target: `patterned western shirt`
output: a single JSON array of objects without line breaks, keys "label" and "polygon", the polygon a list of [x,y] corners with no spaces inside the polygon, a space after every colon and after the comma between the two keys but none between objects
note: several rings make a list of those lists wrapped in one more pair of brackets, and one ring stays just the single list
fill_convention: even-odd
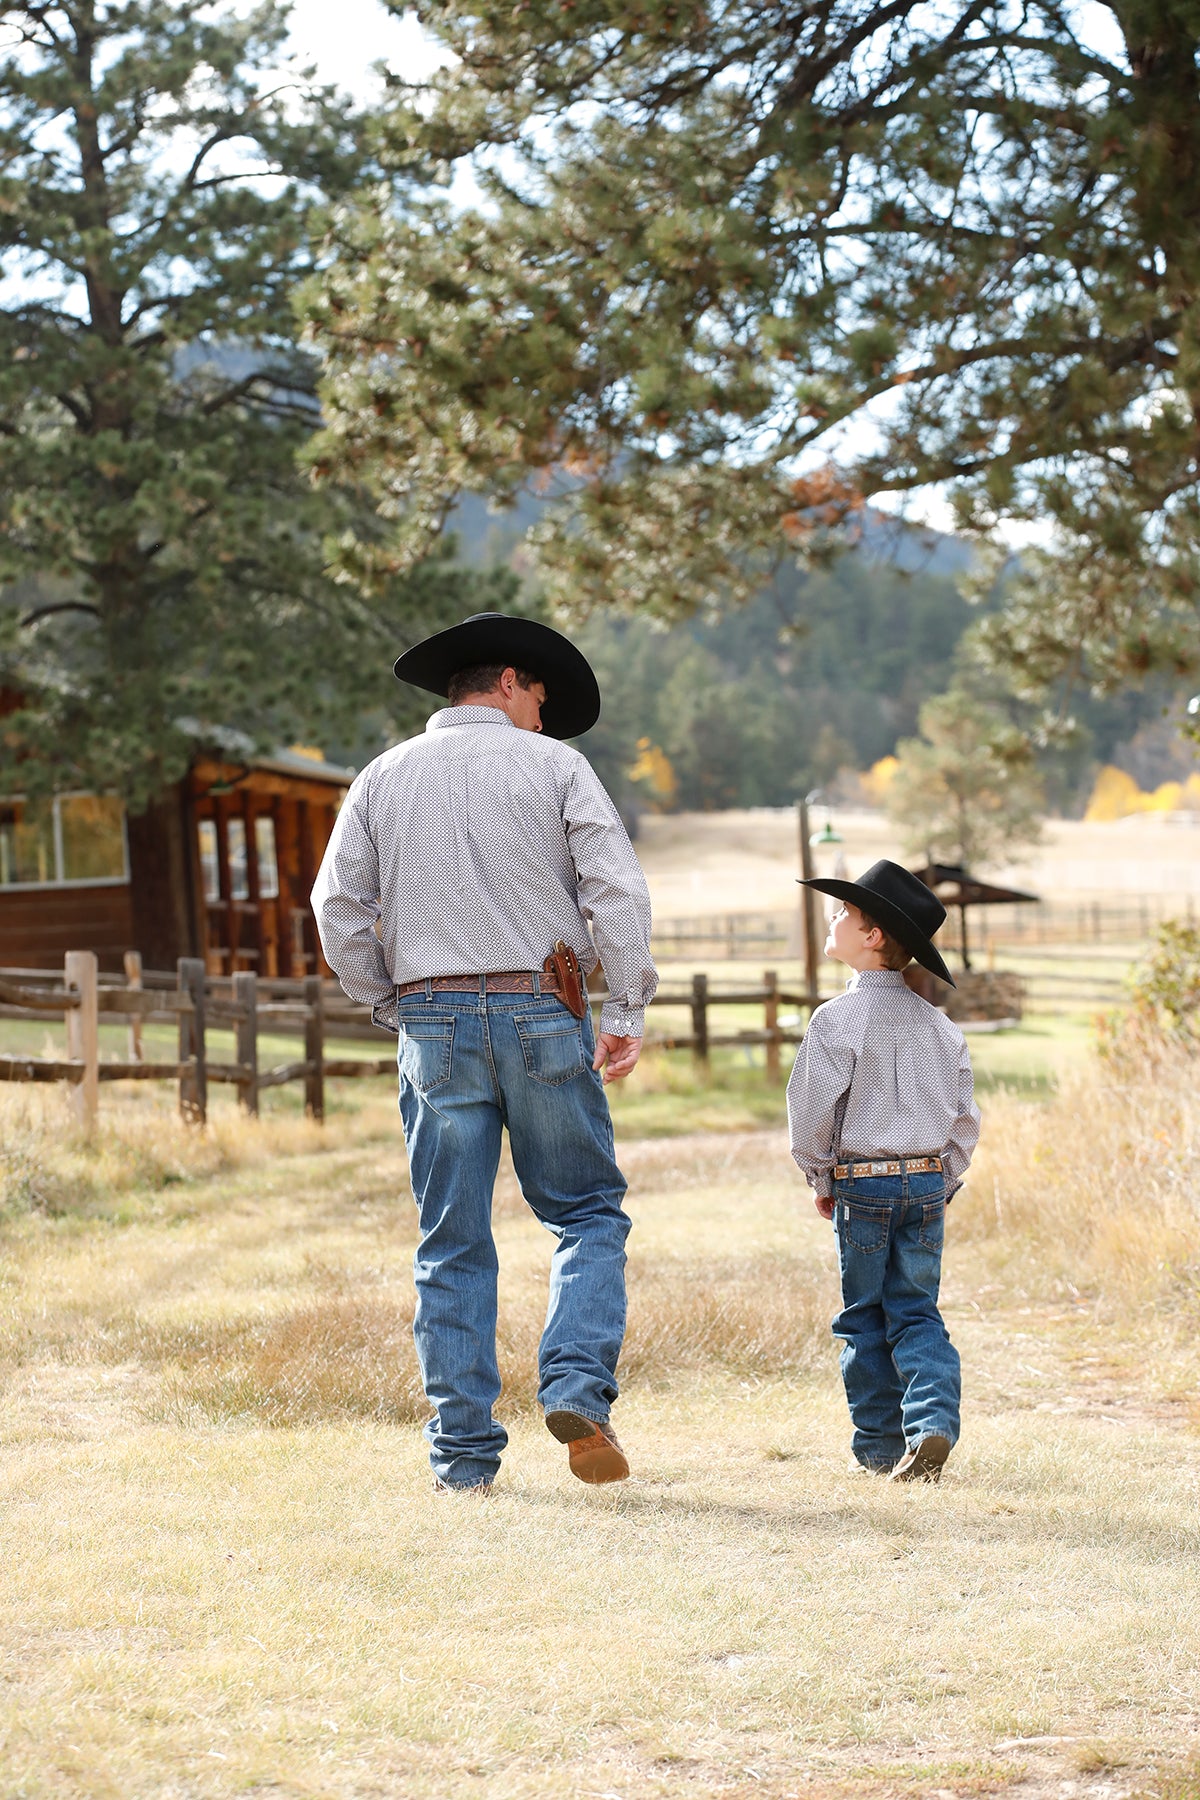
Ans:
[{"label": "patterned western shirt", "polygon": [[602,963],[611,996],[602,1009],[600,1030],[615,1035],[642,1035],[644,1008],[656,991],[658,977],[649,951],[650,907],[647,886],[620,817],[586,758],[560,741],[517,728],[501,709],[461,704],[435,713],[422,736],[405,741],[373,761],[356,777],[341,808],[311,896],[324,952],[350,998],[371,1006],[376,1024],[398,1032],[396,985],[428,977],[539,970],[558,938],[573,948],[587,973]]},{"label": "patterned western shirt", "polygon": [[980,1114],[974,1102],[971,1063],[963,1034],[943,1013],[909,989],[900,972],[873,969],[855,973],[843,994],[815,1010],[796,1058],[787,1093],[792,1155],[818,1196],[832,1195],[834,1163],[930,1153],[942,1156],[948,1197],[960,1186],[979,1135]]}]

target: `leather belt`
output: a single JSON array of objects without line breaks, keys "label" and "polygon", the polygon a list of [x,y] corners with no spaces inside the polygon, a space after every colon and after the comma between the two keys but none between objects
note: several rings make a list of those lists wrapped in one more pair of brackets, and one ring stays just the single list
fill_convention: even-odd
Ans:
[{"label": "leather belt", "polygon": [[482,990],[486,993],[535,993],[535,978],[541,995],[561,997],[560,986],[556,976],[540,970],[536,978],[530,971],[488,973],[472,976],[448,976],[409,981],[396,987],[397,998],[430,989],[435,992],[465,992],[478,993]]},{"label": "leather belt", "polygon": [[943,1164],[940,1156],[908,1156],[894,1159],[837,1164],[833,1170],[833,1178],[840,1181],[881,1176],[896,1176],[906,1173],[943,1172]]}]

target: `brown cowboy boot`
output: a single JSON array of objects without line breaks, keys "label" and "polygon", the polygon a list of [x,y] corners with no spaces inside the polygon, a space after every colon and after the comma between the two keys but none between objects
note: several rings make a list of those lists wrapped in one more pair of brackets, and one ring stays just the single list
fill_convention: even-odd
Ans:
[{"label": "brown cowboy boot", "polygon": [[909,1449],[891,1472],[889,1480],[899,1482],[909,1482],[919,1480],[936,1483],[940,1480],[942,1469],[950,1453],[951,1445],[947,1438],[938,1434],[931,1434]]},{"label": "brown cowboy boot", "polygon": [[568,1410],[556,1410],[545,1413],[545,1424],[556,1440],[569,1446],[569,1468],[578,1479],[590,1484],[603,1484],[626,1479],[630,1473],[629,1464],[611,1427]]}]

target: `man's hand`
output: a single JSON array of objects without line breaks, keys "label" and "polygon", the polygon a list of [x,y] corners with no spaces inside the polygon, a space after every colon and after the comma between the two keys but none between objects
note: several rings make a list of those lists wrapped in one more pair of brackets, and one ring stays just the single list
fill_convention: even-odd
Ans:
[{"label": "man's hand", "polygon": [[593,1063],[593,1070],[602,1071],[605,1084],[621,1079],[628,1075],[637,1063],[642,1045],[642,1038],[638,1036],[619,1036],[608,1034],[600,1034]]},{"label": "man's hand", "polygon": [[814,1204],[819,1214],[826,1220],[832,1220],[835,1207],[834,1196],[814,1195]]}]

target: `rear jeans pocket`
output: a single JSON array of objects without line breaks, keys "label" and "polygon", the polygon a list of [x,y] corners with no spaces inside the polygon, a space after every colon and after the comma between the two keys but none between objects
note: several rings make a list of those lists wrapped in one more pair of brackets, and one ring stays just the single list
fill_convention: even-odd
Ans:
[{"label": "rear jeans pocket", "polygon": [[398,1064],[400,1074],[418,1093],[429,1094],[450,1079],[452,1066],[452,1052],[455,1020],[446,1014],[437,1018],[423,1017],[411,1020],[401,1016]]},{"label": "rear jeans pocket", "polygon": [[846,1240],[857,1251],[865,1253],[875,1253],[883,1250],[887,1244],[891,1208],[886,1206],[870,1206],[843,1200],[843,1229]]},{"label": "rear jeans pocket", "polygon": [[515,1017],[514,1022],[521,1044],[526,1072],[533,1079],[546,1085],[559,1085],[571,1080],[584,1071],[588,1064],[584,1051],[581,1023],[564,1010],[562,1015]]}]

